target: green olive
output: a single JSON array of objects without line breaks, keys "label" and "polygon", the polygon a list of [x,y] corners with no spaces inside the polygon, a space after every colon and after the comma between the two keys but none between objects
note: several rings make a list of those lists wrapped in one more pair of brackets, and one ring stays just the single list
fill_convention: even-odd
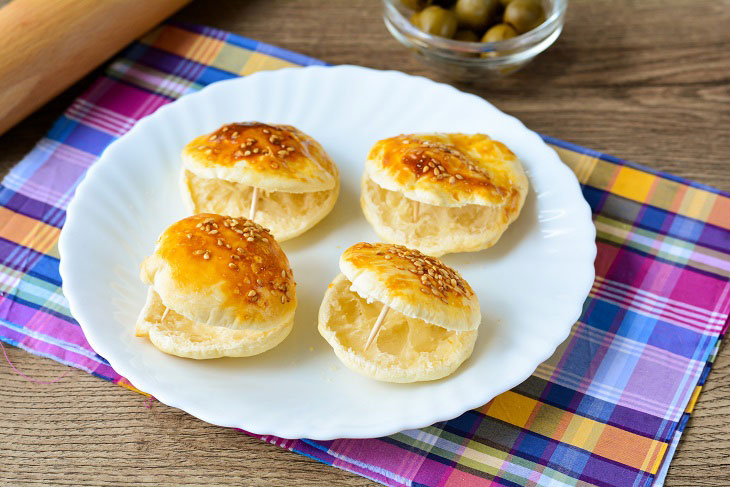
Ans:
[{"label": "green olive", "polygon": [[406,7],[412,10],[418,11],[420,10],[425,6],[426,2],[425,0],[401,0],[401,3]]},{"label": "green olive", "polygon": [[543,8],[538,0],[512,0],[507,6],[504,13],[504,22],[513,26],[518,33],[524,33],[533,29],[542,23],[545,19],[545,14]]},{"label": "green olive", "polygon": [[470,42],[479,42],[479,37],[474,31],[462,29],[458,30],[454,36],[454,40]]},{"label": "green olive", "polygon": [[498,7],[498,0],[457,0],[454,10],[460,25],[467,28],[478,30],[483,30],[487,28],[492,21]]},{"label": "green olive", "polygon": [[458,23],[456,16],[453,12],[434,5],[424,9],[418,14],[414,25],[424,32],[434,35],[448,38],[452,38],[457,31]]},{"label": "green olive", "polygon": [[512,38],[518,35],[518,34],[513,27],[507,24],[498,24],[493,26],[486,32],[482,38],[482,42],[496,42],[501,41]]}]

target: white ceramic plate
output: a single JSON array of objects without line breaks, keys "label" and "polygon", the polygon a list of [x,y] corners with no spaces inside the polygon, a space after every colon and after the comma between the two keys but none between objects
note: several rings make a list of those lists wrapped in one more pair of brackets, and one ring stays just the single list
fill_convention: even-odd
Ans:
[{"label": "white ceramic plate", "polygon": [[[65,295],[91,346],[136,387],[209,423],[291,438],[376,437],[453,418],[471,408],[478,407],[527,378],[567,336],[594,281],[595,229],[575,176],[533,131],[480,98],[423,78],[351,66],[284,69],[221,82],[184,97],[137,123],[126,135],[110,145],[80,185],[70,206],[60,240],[61,270]],[[521,215],[492,250],[451,255],[443,260],[460,271],[478,294],[484,316],[473,356],[453,375],[440,381],[404,385],[381,383],[359,376],[345,368],[317,332],[317,312],[326,287],[338,271],[338,257],[345,248],[359,241],[378,241],[359,209],[360,178],[366,153],[376,140],[402,133],[433,131],[485,133],[507,144],[523,161],[532,187]],[[299,301],[293,332],[278,348],[251,358],[194,361],[160,353],[145,339],[134,337],[134,322],[147,291],[137,275],[140,262],[152,252],[156,238],[170,224],[186,215],[178,191],[179,152],[188,140],[228,122],[249,120],[293,124],[320,141],[340,168],[342,188],[335,210],[311,231],[282,245],[293,266]]]}]

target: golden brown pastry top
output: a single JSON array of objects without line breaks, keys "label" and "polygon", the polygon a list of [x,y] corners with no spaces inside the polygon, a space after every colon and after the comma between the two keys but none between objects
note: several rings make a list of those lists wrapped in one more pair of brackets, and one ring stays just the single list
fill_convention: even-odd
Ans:
[{"label": "golden brown pastry top", "polygon": [[469,204],[488,206],[499,206],[514,198],[516,193],[527,191],[527,180],[519,160],[505,145],[482,134],[436,134],[401,135],[378,141],[370,151],[366,165],[366,170],[369,177],[383,188],[403,193],[408,198],[439,206],[463,206]]},{"label": "golden brown pastry top", "polygon": [[352,282],[352,287],[361,297],[377,300],[406,315],[449,329],[458,331],[472,330],[478,327],[481,317],[478,300],[472,289],[457,271],[445,265],[438,259],[400,245],[377,243],[373,244],[361,242],[350,247],[340,257],[340,270]]},{"label": "golden brown pastry top", "polygon": [[289,318],[296,306],[295,283],[287,257],[268,230],[245,218],[233,218],[212,214],[199,214],[180,220],[172,225],[159,236],[154,254],[143,262],[142,271],[143,280],[153,285],[167,306],[194,321],[236,328],[266,329]]},{"label": "golden brown pastry top", "polygon": [[201,177],[223,179],[271,191],[282,191],[300,193],[333,189],[338,175],[336,167],[319,143],[293,126],[268,124],[258,122],[229,123],[210,134],[199,136],[186,145],[182,154],[184,167]]}]

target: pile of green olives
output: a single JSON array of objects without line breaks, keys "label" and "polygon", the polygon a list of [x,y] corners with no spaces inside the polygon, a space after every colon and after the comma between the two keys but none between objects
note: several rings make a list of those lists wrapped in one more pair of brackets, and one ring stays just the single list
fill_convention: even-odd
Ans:
[{"label": "pile of green olives", "polygon": [[456,40],[475,42],[495,42],[511,38],[534,29],[546,20],[541,0],[400,0],[406,7],[415,11],[410,20],[413,25],[426,33]]}]

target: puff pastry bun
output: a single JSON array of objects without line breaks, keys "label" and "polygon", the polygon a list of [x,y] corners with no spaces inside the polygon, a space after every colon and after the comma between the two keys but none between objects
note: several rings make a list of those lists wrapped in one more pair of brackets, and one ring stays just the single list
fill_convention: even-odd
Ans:
[{"label": "puff pastry bun", "polygon": [[187,207],[193,213],[207,212],[237,216],[249,216],[255,189],[259,191],[253,220],[270,228],[279,242],[290,239],[306,231],[326,216],[333,208],[339,193],[339,170],[318,142],[294,127],[286,125],[272,125],[256,122],[226,124],[213,133],[197,137],[187,144],[182,151],[181,192]]},{"label": "puff pastry bun", "polygon": [[361,206],[366,217],[382,239],[416,248],[429,255],[439,256],[447,253],[480,250],[494,245],[506,229],[519,215],[528,192],[528,181],[519,160],[505,145],[482,134],[445,134],[436,133],[403,135],[382,140],[375,144],[368,155],[362,180]]},{"label": "puff pastry bun", "polygon": [[170,226],[158,238],[154,252],[141,264],[141,279],[150,286],[147,301],[138,319],[136,330],[138,336],[148,336],[154,345],[166,353],[193,358],[215,358],[223,356],[244,356],[257,354],[274,347],[286,337],[291,329],[297,304],[296,287],[288,259],[268,230],[249,220],[210,214],[201,214],[186,218]]},{"label": "puff pastry bun", "polygon": [[[392,382],[413,382],[439,379],[452,373],[471,355],[476,339],[481,316],[478,300],[468,283],[454,270],[446,266],[437,259],[399,245],[359,243],[345,250],[340,260],[341,274],[337,276],[326,291],[319,313],[318,328],[320,333],[334,349],[336,355],[346,366],[359,373],[377,380]],[[390,308],[375,340],[368,349],[365,344],[373,326],[384,305]]]}]

